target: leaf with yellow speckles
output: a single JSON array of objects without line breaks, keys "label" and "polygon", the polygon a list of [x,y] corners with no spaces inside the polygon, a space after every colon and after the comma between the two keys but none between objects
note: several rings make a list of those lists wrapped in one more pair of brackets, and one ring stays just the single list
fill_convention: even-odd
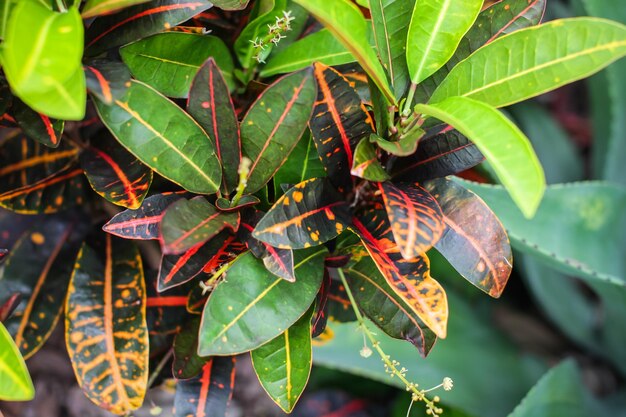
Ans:
[{"label": "leaf with yellow speckles", "polygon": [[249,173],[246,191],[251,194],[261,189],[283,164],[300,139],[305,130],[311,116],[316,94],[315,82],[312,69],[309,67],[302,70],[280,78],[263,92],[252,105],[241,123],[242,154],[252,161]]},{"label": "leaf with yellow speckles", "polygon": [[442,235],[445,228],[441,208],[432,195],[418,184],[385,182],[378,185],[381,192],[393,234],[394,240],[404,258],[409,259],[422,255],[436,243]]},{"label": "leaf with yellow speckles", "polygon": [[360,141],[355,150],[353,165],[351,171],[352,175],[371,181],[379,182],[388,180],[390,177],[383,167],[378,159],[376,149],[372,143],[366,137]]},{"label": "leaf with yellow speckles", "polygon": [[196,245],[207,241],[226,228],[235,232],[239,226],[240,216],[239,212],[226,213],[218,210],[203,197],[196,197],[190,200],[182,199],[174,202],[166,211],[161,222],[161,237],[164,254],[181,254]]},{"label": "leaf with yellow speckles", "polygon": [[350,223],[350,217],[348,204],[336,190],[327,178],[318,178],[305,181],[293,187],[281,197],[256,226],[252,236],[275,247],[297,249],[320,245],[334,238],[343,232]]},{"label": "leaf with yellow speckles", "polygon": [[441,239],[435,244],[435,248],[444,255],[455,269],[470,282],[483,291],[494,297],[499,297],[504,289],[512,270],[512,253],[507,233],[497,217],[481,198],[458,183],[447,179],[438,179],[426,183],[425,186],[438,201],[443,211],[445,226],[445,231]]},{"label": "leaf with yellow speckles", "polygon": [[256,374],[262,386],[268,394],[281,409],[287,413],[292,411],[305,388],[309,379],[312,363],[311,322],[314,309],[310,308],[301,318],[288,329],[276,338],[251,352],[252,363]]},{"label": "leaf with yellow speckles", "polygon": [[80,162],[90,184],[97,193],[112,203],[131,209],[136,209],[140,207],[144,198],[147,194],[152,181],[153,172],[138,160],[111,137],[107,134],[101,137],[81,153]]},{"label": "leaf with yellow speckles", "polygon": [[66,295],[74,261],[78,252],[83,233],[82,229],[67,219],[49,217],[36,224],[16,243],[8,257],[0,284],[0,306],[12,297],[14,293],[21,293],[22,301],[12,315],[5,323],[9,331],[13,336],[23,356],[27,359],[37,352],[47,340],[61,315],[63,302]]},{"label": "leaf with yellow speckles", "polygon": [[386,214],[383,209],[374,208],[366,211],[353,219],[353,224],[351,228],[362,240],[368,252],[391,287],[406,303],[419,318],[439,337],[445,338],[448,316],[447,296],[440,284],[430,276],[430,262],[425,254],[409,260],[403,258],[398,247],[393,239],[393,234]]},{"label": "leaf with yellow speckles", "polygon": [[33,399],[35,394],[35,390],[26,365],[9,333],[0,321],[0,400],[7,401],[28,401]]},{"label": "leaf with yellow speckles", "polygon": [[428,328],[405,301],[392,289],[378,270],[376,265],[371,257],[365,257],[345,271],[356,302],[363,313],[374,323],[389,336],[402,340],[407,340],[415,346],[423,357],[427,355],[434,345],[436,338],[435,334]]},{"label": "leaf with yellow speckles", "polygon": [[146,291],[141,257],[133,242],[105,234],[102,247],[96,248],[84,243],[79,253],[71,280],[65,307],[66,345],[79,384],[88,398],[98,406],[115,414],[124,414],[136,409],[142,405],[147,388],[148,374],[148,331],[146,323]]},{"label": "leaf with yellow speckles", "polygon": [[185,417],[194,416],[217,417],[226,415],[226,411],[232,397],[235,382],[236,362],[236,357],[226,356],[228,357],[213,357],[203,366],[201,374],[193,379],[177,381],[174,403],[174,417]]},{"label": "leaf with yellow speckles", "polygon": [[238,354],[252,350],[277,337],[298,320],[309,308],[314,301],[320,287],[324,271],[324,257],[327,251],[324,247],[295,252],[294,266],[296,281],[292,283],[270,273],[259,259],[248,253],[238,258],[226,273],[225,278],[214,290],[204,308],[200,332],[198,353],[202,356]]},{"label": "leaf with yellow speckles", "polygon": [[129,209],[117,214],[108,222],[103,226],[103,230],[114,235],[128,239],[150,240],[159,238],[159,226],[166,209],[174,202],[184,197],[179,193],[173,193],[156,194],[146,198],[138,209]]}]

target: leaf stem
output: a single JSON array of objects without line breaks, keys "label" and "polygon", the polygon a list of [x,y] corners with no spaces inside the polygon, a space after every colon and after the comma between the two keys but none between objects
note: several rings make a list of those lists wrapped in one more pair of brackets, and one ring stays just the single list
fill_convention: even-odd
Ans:
[{"label": "leaf stem", "polygon": [[231,202],[231,207],[236,207],[242,197],[247,185],[248,177],[250,170],[251,162],[249,158],[243,157],[240,162],[238,169],[239,179],[239,183],[236,190],[236,193]]},{"label": "leaf stem", "polygon": [[403,108],[402,114],[406,116],[410,113],[412,104],[416,90],[417,87],[417,83],[411,83],[411,84],[407,98],[404,104],[404,110]]},{"label": "leaf stem", "polygon": [[59,11],[59,12],[63,13],[67,12],[67,8],[63,0],[56,0],[57,7]]},{"label": "leaf stem", "polygon": [[156,379],[169,360],[173,355],[174,351],[171,348],[164,356],[161,360],[157,365],[149,379],[147,384],[148,388],[152,387],[152,386],[156,380]]}]

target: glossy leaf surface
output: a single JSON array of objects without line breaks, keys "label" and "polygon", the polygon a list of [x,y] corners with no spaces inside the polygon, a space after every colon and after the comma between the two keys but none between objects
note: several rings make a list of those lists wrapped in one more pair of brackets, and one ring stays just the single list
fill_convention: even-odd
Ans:
[{"label": "glossy leaf surface", "polygon": [[200,325],[200,318],[196,316],[186,321],[182,329],[175,337],[173,345],[174,357],[172,364],[172,373],[176,379],[189,379],[195,377],[201,373],[204,366],[207,362],[207,358],[203,358],[197,355],[198,340],[198,336]]},{"label": "glossy leaf surface", "polygon": [[416,0],[407,35],[406,52],[406,57],[411,80],[416,85],[434,73],[446,63],[453,55],[462,38],[471,27],[478,15],[483,4],[483,0]]},{"label": "glossy leaf surface", "polygon": [[166,209],[174,202],[182,198],[182,195],[175,193],[165,193],[151,196],[145,199],[139,208],[134,210],[130,209],[117,214],[102,227],[104,231],[126,239],[138,239],[143,240],[158,239],[160,234],[159,227],[162,218]]},{"label": "glossy leaf surface", "polygon": [[258,223],[253,234],[254,237],[276,247],[296,249],[319,245],[337,236],[346,229],[349,224],[349,213],[347,204],[326,178],[319,178],[305,181],[295,186],[282,196],[268,212]]},{"label": "glossy leaf surface", "polygon": [[543,170],[528,138],[508,119],[494,108],[484,103],[464,97],[452,97],[440,103],[429,105],[417,105],[416,110],[439,119],[450,124],[475,143],[478,148],[487,159],[502,183],[507,189],[518,206],[526,217],[532,217],[536,211],[545,189],[545,179]]},{"label": "glossy leaf surface", "polygon": [[190,200],[181,199],[173,203],[167,210],[161,222],[161,231],[164,253],[169,254],[179,254],[184,252],[197,244],[205,242],[213,237],[226,228],[236,232],[239,224],[239,212],[227,213],[218,210],[203,197],[196,197]]},{"label": "glossy leaf surface", "polygon": [[236,189],[239,180],[238,169],[241,159],[241,144],[238,120],[226,81],[221,72],[217,62],[211,57],[199,70],[192,83],[187,104],[187,112],[198,122],[214,141],[216,145],[217,154],[223,169],[222,190],[227,196]]},{"label": "glossy leaf surface", "polygon": [[211,194],[218,190],[221,179],[221,168],[215,152],[215,148],[209,137],[191,117],[172,102],[147,85],[134,80],[123,98],[115,100],[114,105],[108,106],[99,100],[95,100],[100,117],[119,142],[145,164],[164,177],[182,186],[191,192]]},{"label": "glossy leaf surface", "polygon": [[148,331],[146,323],[146,292],[141,257],[133,243],[105,234],[104,248],[96,249],[84,244],[78,256],[70,284],[66,305],[66,344],[78,382],[88,398],[100,407],[117,414],[124,414],[141,406],[147,389],[148,371]]},{"label": "glossy leaf surface", "polygon": [[88,18],[111,13],[127,7],[147,2],[148,0],[87,0],[84,6],[83,6],[81,14],[83,18]]},{"label": "glossy leaf surface", "polygon": [[113,101],[123,97],[129,85],[131,77],[129,70],[122,62],[104,59],[93,59],[87,61],[84,68],[86,79],[86,85],[88,90],[106,104],[112,104]]},{"label": "glossy leaf surface", "polygon": [[203,356],[232,354],[245,352],[256,348],[280,335],[301,317],[313,302],[321,284],[323,273],[323,259],[326,252],[325,248],[317,248],[306,251],[295,252],[295,271],[297,279],[292,283],[275,276],[266,270],[262,262],[249,253],[238,258],[226,273],[226,279],[212,293],[204,308],[198,353]]},{"label": "glossy leaf surface", "polygon": [[36,112],[18,99],[14,97],[11,113],[22,130],[28,137],[52,148],[59,146],[64,127],[64,121],[51,119],[47,116]]},{"label": "glossy leaf surface", "polygon": [[378,87],[389,103],[395,103],[395,96],[387,79],[385,72],[374,51],[370,46],[368,41],[368,28],[367,23],[357,6],[347,0],[337,0],[330,3],[323,0],[293,0],[298,4],[305,8],[331,32],[352,54]]},{"label": "glossy leaf surface", "polygon": [[376,134],[370,135],[370,142],[376,143],[379,148],[395,156],[407,156],[412,155],[416,152],[420,138],[424,135],[424,131],[420,129],[407,136],[395,141],[391,141],[384,139]]},{"label": "glossy leaf surface", "polygon": [[224,10],[240,10],[245,9],[249,2],[249,0],[214,0],[214,6]]},{"label": "glossy leaf surface", "polygon": [[442,212],[439,205],[432,195],[418,184],[384,182],[379,187],[382,194],[394,239],[404,259],[412,259],[422,255],[436,243],[443,234],[445,226]]},{"label": "glossy leaf surface", "polygon": [[35,392],[34,387],[24,360],[21,355],[11,336],[2,323],[0,321],[0,399],[4,401],[28,401],[34,398]]},{"label": "glossy leaf surface", "polygon": [[312,363],[311,328],[311,322],[313,310],[312,308],[295,323],[281,335],[251,352],[251,357],[255,372],[262,386],[275,403],[284,411],[289,414],[294,408],[308,381]]},{"label": "glossy leaf surface", "polygon": [[257,191],[263,187],[284,162],[293,149],[304,132],[311,115],[316,94],[313,73],[312,69],[308,68],[283,77],[266,89],[253,104],[241,123],[242,154],[252,161],[248,177],[246,192],[251,193]]},{"label": "glossy leaf surface", "polygon": [[445,225],[445,231],[442,237],[435,243],[435,247],[461,275],[477,287],[494,297],[499,297],[504,289],[511,273],[513,259],[508,237],[501,223],[488,206],[476,195],[453,181],[445,179],[439,179],[426,183],[426,187],[437,200],[442,208]]},{"label": "glossy leaf surface", "polygon": [[181,98],[187,97],[192,81],[203,63],[210,57],[214,59],[232,84],[232,74],[233,64],[230,53],[222,40],[215,36],[178,32],[166,32],[145,38],[120,48],[121,57],[135,78],[151,86],[163,94],[170,97]]},{"label": "glossy leaf surface", "polygon": [[472,98],[499,107],[509,105],[549,91],[593,74],[626,54],[626,26],[606,20],[593,18],[574,18],[554,21],[537,26],[517,31],[497,39],[479,50],[454,68],[433,94],[430,102],[436,103],[453,96],[462,96]]},{"label": "glossy leaf surface", "polygon": [[283,192],[281,188],[284,185],[297,184],[309,179],[324,177],[326,173],[320,160],[313,140],[308,130],[300,140],[286,161],[276,173],[273,178],[275,187],[275,195],[280,196]]},{"label": "glossy leaf surface", "polygon": [[379,161],[375,146],[370,142],[368,138],[363,138],[357,146],[355,150],[353,165],[350,173],[357,177],[376,182],[387,181],[390,177]]}]

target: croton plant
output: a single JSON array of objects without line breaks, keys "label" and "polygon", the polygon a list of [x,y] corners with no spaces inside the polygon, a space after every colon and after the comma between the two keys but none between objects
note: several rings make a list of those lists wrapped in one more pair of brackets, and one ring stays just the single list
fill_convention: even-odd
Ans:
[{"label": "croton plant", "polygon": [[[410,342],[425,357],[439,338],[445,338],[448,309],[445,289],[430,275],[428,250],[438,250],[464,278],[494,298],[502,294],[513,265],[506,231],[486,204],[453,176],[490,178],[504,185],[523,214],[531,218],[540,203],[545,183],[542,169],[526,137],[499,109],[593,74],[626,54],[626,26],[595,18],[574,18],[541,23],[546,0],[383,0],[256,0],[83,0],[3,0],[0,7],[1,65],[0,207],[0,257],[5,261],[0,289],[0,340],[0,399],[29,399],[34,392],[22,359],[36,354],[62,318],[68,352],[80,387],[96,405],[123,416],[142,405],[147,389],[161,378],[176,378],[176,416],[223,416],[234,386],[236,356],[249,352],[258,378],[270,397],[287,413],[293,409],[308,380],[312,359],[312,339],[324,334],[328,320],[369,320],[387,335]],[[395,362],[382,355],[392,373],[402,375]],[[422,393],[409,384],[415,400]],[[442,411],[427,401],[432,414]]]}]

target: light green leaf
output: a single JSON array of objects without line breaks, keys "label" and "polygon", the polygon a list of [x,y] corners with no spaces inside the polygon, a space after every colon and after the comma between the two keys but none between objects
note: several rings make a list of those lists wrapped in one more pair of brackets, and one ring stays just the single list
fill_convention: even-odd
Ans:
[{"label": "light green leaf", "polygon": [[545,189],[545,179],[542,167],[527,137],[508,119],[494,108],[484,103],[464,97],[451,97],[440,103],[429,105],[420,104],[416,106],[416,111],[441,120],[453,126],[472,141],[490,163],[498,177],[526,218],[532,217],[536,211]]},{"label": "light green leaf", "polygon": [[412,83],[417,84],[436,72],[452,57],[461,40],[475,21],[481,9],[483,0],[417,0],[413,12],[408,32],[406,48],[407,62]]},{"label": "light green leaf", "polygon": [[626,54],[626,26],[607,20],[595,18],[573,18],[552,21],[548,23],[517,31],[497,39],[493,42],[481,48],[456,66],[434,92],[430,102],[436,103],[453,96],[463,96],[482,101],[496,107],[506,106],[545,93],[561,86],[586,77],[600,70]]},{"label": "light green leaf", "polygon": [[150,0],[87,0],[81,14],[83,18],[90,18],[99,15],[111,13],[119,10],[123,8],[138,4],[146,2]]},{"label": "light green leaf", "polygon": [[27,401],[33,399],[35,394],[33,384],[23,359],[17,347],[13,341],[9,333],[0,321],[0,400],[7,401]]},{"label": "light green leaf", "polygon": [[326,0],[293,0],[305,8],[317,19],[353,54],[357,61],[361,65],[384,95],[389,103],[395,104],[396,100],[384,70],[376,54],[369,44],[368,39],[368,23],[356,5],[347,0],[334,0],[330,2]]}]

